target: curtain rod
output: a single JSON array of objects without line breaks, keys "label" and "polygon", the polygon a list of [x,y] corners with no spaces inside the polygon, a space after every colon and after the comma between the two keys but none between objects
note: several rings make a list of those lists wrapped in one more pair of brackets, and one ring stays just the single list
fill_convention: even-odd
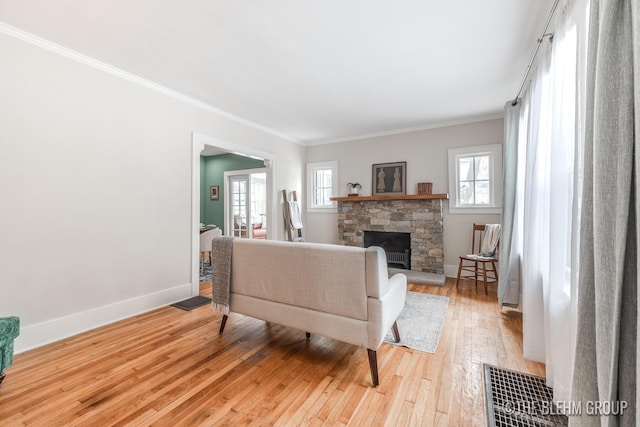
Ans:
[{"label": "curtain rod", "polygon": [[537,46],[531,59],[527,67],[525,74],[518,91],[512,103],[514,106],[518,103],[518,99],[524,87],[525,83],[536,57],[540,47],[545,37],[549,36],[551,41],[553,38],[553,33],[547,33],[547,30],[557,6],[558,6],[559,0],[555,0],[549,15],[541,36],[537,40]]}]

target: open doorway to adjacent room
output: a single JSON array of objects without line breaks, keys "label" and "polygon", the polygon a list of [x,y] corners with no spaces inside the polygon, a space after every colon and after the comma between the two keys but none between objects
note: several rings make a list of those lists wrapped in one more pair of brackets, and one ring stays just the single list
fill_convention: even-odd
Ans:
[{"label": "open doorway to adjacent room", "polygon": [[246,238],[256,238],[265,239],[275,235],[276,231],[275,215],[276,211],[275,180],[275,155],[194,132],[192,142],[192,295],[198,295],[200,282],[200,231],[218,227],[224,235]]},{"label": "open doorway to adjacent room", "polygon": [[[206,147],[201,156],[200,222],[207,229],[214,227],[220,228],[224,235],[234,236],[234,224],[232,220],[235,215],[239,215],[245,220],[251,220],[249,213],[243,213],[245,205],[248,211],[251,207],[250,201],[255,190],[251,177],[257,171],[261,173],[263,178],[259,194],[254,197],[261,201],[262,213],[266,217],[266,204],[267,200],[266,183],[266,169],[262,160],[231,153],[219,152]],[[230,211],[233,206],[236,212]],[[239,235],[235,237],[247,237]]]}]

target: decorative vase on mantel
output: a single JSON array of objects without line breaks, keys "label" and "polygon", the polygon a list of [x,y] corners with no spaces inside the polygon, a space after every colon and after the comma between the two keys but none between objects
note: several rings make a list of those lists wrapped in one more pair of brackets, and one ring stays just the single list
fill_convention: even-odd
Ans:
[{"label": "decorative vase on mantel", "polygon": [[355,183],[348,183],[347,186],[349,190],[348,196],[354,197],[359,196],[359,192],[362,186],[358,183],[357,182]]}]

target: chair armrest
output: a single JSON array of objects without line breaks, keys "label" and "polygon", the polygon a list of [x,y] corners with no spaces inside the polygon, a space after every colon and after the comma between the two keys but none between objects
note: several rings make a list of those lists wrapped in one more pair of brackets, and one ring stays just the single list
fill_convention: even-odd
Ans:
[{"label": "chair armrest", "polygon": [[375,350],[379,347],[390,328],[400,315],[404,307],[406,298],[407,288],[407,276],[401,273],[396,273],[389,280],[387,292],[379,298],[368,297],[368,349]]},{"label": "chair armrest", "polygon": [[407,277],[405,274],[401,273],[397,273],[395,274],[389,278],[389,289],[390,291],[398,287],[399,287],[403,288],[406,293],[407,281]]},{"label": "chair armrest", "polygon": [[19,318],[14,316],[10,317],[0,318],[0,339],[4,340],[7,339],[15,339],[19,334]]}]

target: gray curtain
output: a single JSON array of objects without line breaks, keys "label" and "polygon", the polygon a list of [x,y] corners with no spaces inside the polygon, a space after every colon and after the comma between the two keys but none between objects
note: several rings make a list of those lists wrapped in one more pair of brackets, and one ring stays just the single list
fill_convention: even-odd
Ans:
[{"label": "gray curtain", "polygon": [[[588,55],[586,115],[585,127],[584,180],[580,242],[580,261],[578,299],[578,334],[572,392],[572,400],[583,402],[583,417],[570,417],[570,425],[638,426],[636,384],[638,376],[637,361],[638,294],[637,289],[638,253],[637,249],[639,234],[637,225],[639,156],[638,137],[635,130],[639,123],[640,63],[639,0],[591,0],[591,10]],[[622,416],[595,417],[584,414],[589,401],[626,401],[629,406]]]},{"label": "gray curtain", "polygon": [[516,209],[518,152],[518,139],[521,101],[519,100],[514,106],[513,101],[509,101],[505,104],[504,111],[503,173],[503,193],[501,223],[500,254],[498,293],[500,307],[505,306],[518,307],[520,300],[520,262],[518,253],[513,246]]}]

